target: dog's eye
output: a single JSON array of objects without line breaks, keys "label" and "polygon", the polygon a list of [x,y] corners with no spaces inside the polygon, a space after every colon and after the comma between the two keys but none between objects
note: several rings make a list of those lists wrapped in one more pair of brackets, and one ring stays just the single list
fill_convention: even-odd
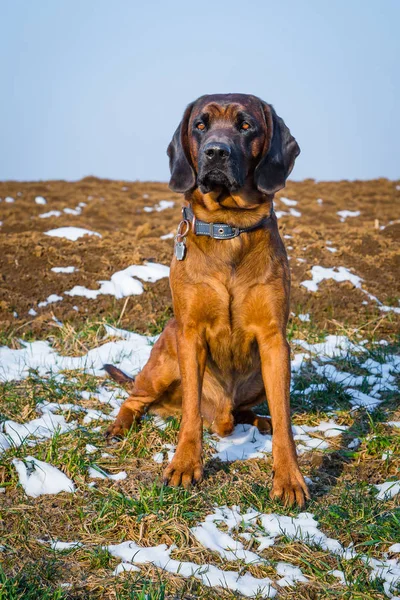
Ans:
[{"label": "dog's eye", "polygon": [[199,129],[197,130],[203,131],[205,128],[205,124],[201,122],[200,122],[196,124],[196,129]]},{"label": "dog's eye", "polygon": [[246,130],[250,129],[250,124],[247,122],[243,122],[240,127],[241,130],[248,131]]}]

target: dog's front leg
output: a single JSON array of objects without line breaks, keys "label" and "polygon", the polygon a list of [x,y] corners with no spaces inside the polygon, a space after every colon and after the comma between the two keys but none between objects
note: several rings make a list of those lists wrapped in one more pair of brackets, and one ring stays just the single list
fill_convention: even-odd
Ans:
[{"label": "dog's front leg", "polygon": [[201,401],[202,385],[206,360],[206,346],[199,333],[195,327],[180,327],[177,334],[178,358],[181,377],[182,397],[182,417],[177,448],[174,456],[171,462],[164,472],[164,482],[173,486],[177,486],[181,484],[186,488],[192,484],[201,481],[203,473],[202,454],[202,437],[203,429],[200,405]]},{"label": "dog's front leg", "polygon": [[296,502],[300,507],[304,506],[305,502],[310,496],[303,477],[299,469],[291,425],[290,410],[290,353],[289,346],[283,334],[279,333],[272,335],[261,332],[258,337],[262,368],[262,374],[272,421],[273,433],[273,460],[274,478],[271,496],[290,505]]}]

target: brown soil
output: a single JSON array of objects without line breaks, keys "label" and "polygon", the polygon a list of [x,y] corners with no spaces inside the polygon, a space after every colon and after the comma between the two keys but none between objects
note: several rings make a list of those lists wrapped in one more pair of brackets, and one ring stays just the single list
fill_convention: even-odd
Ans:
[{"label": "brown soil", "polygon": [[[96,289],[98,280],[107,280],[117,271],[146,260],[169,264],[174,240],[161,240],[160,236],[174,231],[179,220],[181,197],[170,191],[165,183],[111,181],[89,177],[77,182],[54,181],[42,182],[0,182],[0,261],[0,330],[23,337],[28,334],[43,338],[54,326],[53,316],[78,328],[89,318],[119,317],[125,302],[110,296],[101,296],[95,300],[65,296],[62,302],[39,309],[36,304],[54,293],[61,295],[76,284]],[[398,315],[380,312],[374,303],[362,304],[368,297],[349,283],[323,282],[317,293],[311,293],[298,284],[310,276],[310,269],[314,264],[326,267],[344,266],[363,279],[363,287],[387,305],[397,306],[400,295],[399,209],[400,183],[381,179],[372,181],[317,182],[310,180],[291,182],[278,195],[275,205],[277,210],[290,210],[278,198],[284,196],[299,201],[295,209],[301,212],[301,217],[283,216],[279,222],[282,235],[290,235],[293,239],[285,239],[292,271],[292,310],[295,314],[309,312],[314,323],[321,329],[334,330],[340,327],[368,327],[380,335],[391,334],[398,330]],[[171,306],[171,298],[167,279],[153,284],[144,284],[145,294],[129,297],[121,323],[123,327],[147,333],[163,321]],[[50,229],[71,225],[86,228],[100,233],[102,237],[86,236],[75,242],[43,235]],[[62,213],[61,217],[39,218],[39,214],[68,207],[74,208],[81,202],[87,203],[78,217]],[[161,212],[144,213],[143,207],[153,205],[162,200],[175,200],[175,207]],[[336,212],[344,209],[361,211],[361,215],[341,222]],[[52,266],[72,266],[80,269],[72,274],[58,274],[51,271]],[[45,196],[47,205],[37,205],[33,199],[38,195]],[[332,253],[326,249],[329,239],[338,252]],[[4,202],[6,195],[15,198],[14,204]],[[31,307],[39,314],[32,318],[28,313]]]}]

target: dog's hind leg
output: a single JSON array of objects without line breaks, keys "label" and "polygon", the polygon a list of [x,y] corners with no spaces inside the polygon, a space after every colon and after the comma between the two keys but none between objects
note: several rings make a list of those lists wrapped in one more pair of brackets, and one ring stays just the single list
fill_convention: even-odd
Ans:
[{"label": "dog's hind leg", "polygon": [[179,368],[177,358],[175,324],[175,320],[171,320],[153,348],[148,361],[142,370],[134,379],[127,376],[120,370],[107,364],[106,370],[112,377],[124,385],[128,384],[130,395],[122,405],[116,419],[107,430],[107,437],[118,437],[127,433],[134,422],[138,422],[149,407],[154,403],[175,383],[180,379]]}]

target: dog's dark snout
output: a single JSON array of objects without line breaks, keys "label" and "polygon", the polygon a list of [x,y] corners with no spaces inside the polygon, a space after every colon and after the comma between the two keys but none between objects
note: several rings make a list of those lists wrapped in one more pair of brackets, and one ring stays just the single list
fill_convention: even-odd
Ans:
[{"label": "dog's dark snout", "polygon": [[220,142],[211,142],[205,146],[204,151],[205,156],[211,161],[225,160],[229,157],[231,153],[231,149],[227,144]]}]

